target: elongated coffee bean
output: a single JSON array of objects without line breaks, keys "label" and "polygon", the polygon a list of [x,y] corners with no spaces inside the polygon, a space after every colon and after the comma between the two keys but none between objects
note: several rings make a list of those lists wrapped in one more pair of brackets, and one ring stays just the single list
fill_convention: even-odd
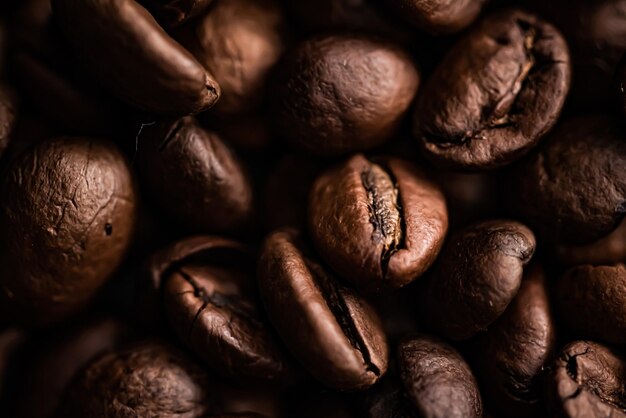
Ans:
[{"label": "elongated coffee bean", "polygon": [[448,224],[447,210],[444,197],[438,186],[432,182],[419,170],[408,162],[392,158],[371,161],[359,154],[323,173],[316,181],[309,197],[309,230],[315,245],[321,255],[343,278],[364,289],[373,291],[404,286],[425,272],[435,259],[443,243]]},{"label": "elongated coffee bean", "polygon": [[271,320],[281,337],[292,353],[318,380],[335,389],[346,391],[365,389],[373,385],[386,372],[388,349],[386,340],[377,314],[369,304],[352,290],[339,282],[314,258],[301,241],[300,234],[291,228],[270,234],[264,243],[259,262],[259,286],[262,298]]},{"label": "elongated coffee bean", "polygon": [[423,296],[423,313],[434,328],[452,340],[464,340],[487,328],[502,314],[518,292],[521,283],[524,267],[530,260],[534,252],[536,243],[533,233],[526,227],[518,222],[502,220],[491,220],[472,225],[453,235],[441,255],[437,269],[427,284],[427,289]]},{"label": "elongated coffee bean", "polygon": [[119,98],[142,110],[161,114],[176,115],[195,114],[207,109],[216,102],[220,94],[219,86],[210,74],[195,60],[191,54],[165,33],[148,12],[134,0],[52,0],[53,12],[68,41],[82,60],[104,86]]},{"label": "elongated coffee bean", "polygon": [[528,152],[552,128],[561,112],[570,85],[570,65],[566,42],[555,28],[533,16],[520,11],[504,11],[490,16],[458,42],[435,70],[422,89],[414,115],[414,133],[426,156],[441,165],[458,169],[480,170],[501,167],[510,163]]}]

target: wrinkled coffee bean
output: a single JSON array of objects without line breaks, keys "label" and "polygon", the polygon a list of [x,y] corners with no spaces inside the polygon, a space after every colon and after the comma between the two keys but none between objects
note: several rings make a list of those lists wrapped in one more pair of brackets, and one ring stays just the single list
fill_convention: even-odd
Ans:
[{"label": "wrinkled coffee bean", "polygon": [[183,48],[165,33],[148,12],[134,0],[52,0],[54,16],[65,36],[79,57],[96,76],[101,84],[122,100],[142,110],[159,114],[176,115],[195,114],[210,108],[220,96],[220,88],[212,76]]},{"label": "wrinkled coffee bean", "polygon": [[51,322],[74,312],[88,302],[121,262],[130,243],[135,223],[136,196],[132,178],[126,161],[114,145],[109,142],[77,137],[63,137],[46,141],[31,149],[11,164],[0,188],[0,248],[5,248],[0,253],[0,305],[12,321],[31,323]]},{"label": "wrinkled coffee bean", "polygon": [[457,351],[451,346],[433,337],[422,335],[407,340],[401,343],[398,348],[398,366],[405,393],[420,417],[456,417],[461,418],[482,417],[482,403],[478,385],[469,366]]},{"label": "wrinkled coffee bean", "polygon": [[325,172],[314,182],[309,201],[309,230],[316,248],[324,259],[344,278],[362,289],[378,291],[384,288],[398,288],[407,284],[423,274],[434,261],[441,248],[447,230],[448,220],[445,199],[438,186],[429,180],[424,173],[409,163],[396,158],[383,158],[371,161],[362,155],[358,154],[348,160]]},{"label": "wrinkled coffee bean", "polygon": [[396,8],[400,15],[406,19],[418,28],[436,34],[447,34],[456,32],[470,25],[476,18],[480,12],[482,7],[486,0],[459,0],[455,1],[443,0],[387,0],[387,3]]},{"label": "wrinkled coffee bean", "polygon": [[221,97],[211,112],[221,116],[246,113],[260,106],[264,96],[266,83],[269,73],[284,51],[286,44],[286,31],[284,18],[280,5],[273,0],[232,0],[217,2],[208,13],[186,27],[187,33],[181,34],[180,41],[215,78],[221,87]]},{"label": "wrinkled coffee bean", "polygon": [[279,66],[272,90],[274,120],[280,133],[292,143],[312,154],[324,156],[335,156],[372,148],[381,145],[393,135],[412,101],[417,89],[419,78],[417,70],[408,54],[393,44],[363,36],[349,35],[330,35],[314,37],[301,43],[287,55]]},{"label": "wrinkled coffee bean", "polygon": [[164,25],[171,28],[179,26],[191,19],[205,12],[214,0],[139,0],[143,3],[153,12]]},{"label": "wrinkled coffee bean", "polygon": [[202,128],[193,117],[185,117],[174,122],[144,127],[141,134],[137,159],[141,181],[152,198],[171,218],[190,230],[209,232],[226,232],[239,231],[245,228],[249,222],[253,211],[252,187],[245,168],[231,149],[222,141],[218,135]]},{"label": "wrinkled coffee bean", "polygon": [[564,322],[581,337],[596,339],[610,343],[622,344],[626,343],[626,266],[620,264],[612,266],[593,266],[587,265],[574,267],[565,272],[559,279],[556,285],[555,294],[558,309]]},{"label": "wrinkled coffee bean", "polygon": [[303,244],[299,233],[290,228],[270,234],[264,242],[259,261],[259,287],[262,299],[271,321],[288,348],[312,375],[325,384],[338,390],[349,391],[365,389],[373,385],[386,372],[388,351],[386,339],[376,312],[367,302],[353,291],[336,280],[312,255]]},{"label": "wrinkled coffee bean", "polygon": [[413,131],[425,155],[439,165],[463,170],[482,170],[502,167],[521,157],[534,147],[556,122],[563,107],[570,83],[570,64],[567,46],[564,39],[554,27],[532,15],[520,11],[512,10],[492,14],[458,42],[434,71],[420,92],[413,119]]},{"label": "wrinkled coffee bean", "polygon": [[541,381],[544,369],[553,354],[556,342],[555,331],[556,327],[551,311],[546,280],[542,268],[538,265],[531,265],[525,272],[519,291],[500,318],[490,326],[487,332],[479,337],[473,348],[472,358],[476,364],[475,369],[483,385],[485,395],[492,410],[507,416],[516,417],[539,417],[543,411]]},{"label": "wrinkled coffee bean", "polygon": [[615,229],[626,213],[626,145],[624,129],[618,124],[606,116],[586,116],[567,120],[554,132],[544,146],[535,154],[521,163],[514,175],[510,199],[515,210],[547,240],[572,244],[585,244],[604,237]]},{"label": "wrinkled coffee bean", "polygon": [[534,253],[536,244],[534,235],[528,228],[518,222],[502,220],[491,220],[472,225],[454,234],[444,248],[433,276],[429,280],[422,298],[424,317],[434,329],[455,341],[465,340],[486,329],[501,316],[516,295],[521,285],[524,266],[529,262]]},{"label": "wrinkled coffee bean", "polygon": [[626,360],[622,353],[594,342],[586,341],[575,341],[563,348],[559,357],[552,366],[549,377],[546,382],[546,389],[550,406],[559,417],[576,418],[613,418],[626,417],[626,392],[624,383],[626,379]]},{"label": "wrinkled coffee bean", "polygon": [[91,417],[96,418],[151,417],[201,418],[215,406],[211,398],[211,385],[205,372],[178,350],[159,342],[147,342],[126,349],[103,355],[87,366],[73,382],[56,417],[77,418]]}]

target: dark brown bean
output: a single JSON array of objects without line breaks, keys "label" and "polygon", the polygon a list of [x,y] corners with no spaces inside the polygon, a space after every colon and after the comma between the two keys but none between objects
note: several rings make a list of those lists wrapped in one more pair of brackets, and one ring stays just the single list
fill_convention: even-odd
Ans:
[{"label": "dark brown bean", "polygon": [[377,314],[369,304],[352,290],[344,286],[328,273],[321,264],[314,260],[302,242],[299,233],[291,229],[271,233],[264,242],[259,262],[259,289],[270,319],[290,351],[318,380],[337,390],[349,391],[365,389],[373,385],[386,372],[388,351],[386,339]]},{"label": "dark brown bean", "polygon": [[427,157],[441,165],[457,169],[476,170],[492,169],[504,166],[526,154],[555,124],[563,106],[570,85],[570,66],[567,46],[561,35],[554,27],[532,15],[517,10],[509,10],[491,15],[465,36],[450,50],[423,87],[414,114],[414,134]]},{"label": "dark brown bean", "polygon": [[459,0],[455,1],[443,0],[387,0],[387,3],[397,9],[400,15],[417,27],[434,34],[449,34],[459,31],[472,23],[479,14],[486,0]]},{"label": "dark brown bean", "polygon": [[360,288],[373,291],[404,286],[423,274],[434,261],[441,248],[447,230],[448,220],[445,199],[438,186],[429,180],[424,173],[408,162],[393,158],[383,158],[372,161],[359,154],[323,173],[316,181],[309,197],[309,231],[317,249],[324,259],[344,278]]}]

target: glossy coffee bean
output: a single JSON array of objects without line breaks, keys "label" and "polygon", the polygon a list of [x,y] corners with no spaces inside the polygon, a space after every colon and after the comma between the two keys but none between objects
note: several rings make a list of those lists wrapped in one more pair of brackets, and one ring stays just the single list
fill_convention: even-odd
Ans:
[{"label": "glossy coffee bean", "polygon": [[546,384],[547,398],[552,410],[560,417],[575,418],[583,417],[590,418],[626,417],[626,393],[624,389],[626,376],[626,360],[621,352],[591,341],[575,341],[564,347],[552,366]]},{"label": "glossy coffee bean", "polygon": [[152,199],[170,217],[189,230],[197,232],[225,232],[240,231],[246,227],[253,213],[253,199],[251,182],[244,166],[237,156],[218,135],[205,129],[192,117],[186,117],[173,122],[143,127],[139,140],[137,159],[141,183]]},{"label": "glossy coffee bean", "polygon": [[109,142],[79,137],[62,137],[46,141],[29,150],[12,162],[0,187],[0,201],[4,202],[0,210],[0,253],[0,307],[14,321],[29,323],[41,323],[54,321],[75,312],[88,302],[120,264],[130,244],[135,224],[136,194],[128,164],[116,147]]},{"label": "glossy coffee bean", "polygon": [[100,83],[120,99],[141,110],[153,113],[179,116],[198,113],[211,107],[220,96],[219,86],[212,76],[195,60],[191,54],[165,33],[150,14],[134,0],[52,0],[53,14],[66,38],[78,56],[95,75]]},{"label": "glossy coffee bean", "polygon": [[520,287],[524,268],[534,254],[536,243],[533,233],[526,227],[518,222],[503,220],[491,220],[471,225],[453,235],[450,239],[442,253],[435,272],[426,285],[426,289],[422,297],[424,319],[430,323],[431,327],[451,339],[459,341],[467,339],[486,329],[502,315],[516,295]]},{"label": "glossy coffee bean", "polygon": [[399,14],[418,28],[434,34],[448,34],[456,32],[466,27],[472,23],[480,13],[482,7],[486,2],[486,0],[462,0],[458,1],[438,0],[387,0],[388,4],[396,9]]},{"label": "glossy coffee bean", "polygon": [[462,170],[482,170],[502,167],[521,157],[534,147],[556,122],[564,105],[570,82],[570,64],[567,46],[564,39],[554,27],[534,16],[517,10],[509,10],[490,15],[456,43],[423,86],[414,112],[413,131],[425,155],[439,165]]},{"label": "glossy coffee bean", "polygon": [[591,338],[610,343],[622,344],[626,343],[626,266],[621,264],[610,266],[595,266],[587,265],[574,267],[565,272],[558,280],[555,291],[555,295],[559,312],[565,323],[578,335],[585,338]]},{"label": "glossy coffee bean", "polygon": [[412,101],[417,89],[419,78],[417,70],[408,54],[394,44],[363,36],[351,35],[328,35],[314,37],[301,43],[288,53],[279,66],[272,90],[273,116],[279,133],[295,145],[315,155],[326,156],[342,155],[379,146],[392,137]]},{"label": "glossy coffee bean", "polygon": [[179,26],[193,18],[199,16],[209,8],[214,0],[141,0],[139,1],[147,6],[164,25],[171,28]]},{"label": "glossy coffee bean", "polygon": [[350,391],[366,389],[376,383],[386,371],[388,351],[386,339],[376,312],[366,301],[352,290],[339,282],[314,257],[303,243],[300,234],[291,228],[272,233],[265,239],[259,261],[259,287],[262,299],[272,323],[291,352],[313,376],[325,384],[337,390]]},{"label": "glossy coffee bean", "polygon": [[378,291],[384,288],[399,288],[409,283],[424,273],[435,259],[443,243],[448,224],[448,216],[444,197],[438,186],[427,178],[425,174],[410,163],[394,158],[383,158],[371,160],[359,154],[323,173],[314,184],[309,197],[309,231],[316,248],[329,265],[344,278],[360,288],[372,291]]},{"label": "glossy coffee bean", "polygon": [[626,132],[618,123],[605,116],[585,116],[567,120],[556,130],[540,150],[522,163],[515,173],[515,182],[511,186],[510,200],[514,209],[532,226],[548,240],[569,244],[586,244],[604,237],[617,227],[626,212],[626,144],[624,140]]},{"label": "glossy coffee bean", "polygon": [[511,417],[535,417],[541,415],[544,408],[541,384],[544,372],[554,353],[556,341],[556,326],[551,310],[546,279],[542,268],[535,263],[525,271],[521,286],[517,294],[500,318],[489,327],[488,331],[474,342],[472,357],[476,372],[483,385],[484,392],[492,411]]},{"label": "glossy coffee bean", "polygon": [[457,351],[451,346],[436,338],[422,335],[407,340],[401,343],[398,348],[398,365],[405,395],[412,405],[417,416],[433,418],[438,417],[482,417],[482,403],[478,385],[469,366]]},{"label": "glossy coffee bean", "polygon": [[181,351],[159,342],[147,342],[129,348],[103,355],[86,367],[72,384],[63,403],[58,412],[57,417],[77,418],[82,417],[103,418],[146,417],[201,418],[215,406],[211,398],[211,386],[206,373]]}]

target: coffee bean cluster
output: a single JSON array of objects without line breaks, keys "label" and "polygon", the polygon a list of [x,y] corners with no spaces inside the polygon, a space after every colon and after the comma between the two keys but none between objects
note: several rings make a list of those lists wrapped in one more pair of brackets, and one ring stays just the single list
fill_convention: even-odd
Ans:
[{"label": "coffee bean cluster", "polygon": [[0,3],[0,416],[12,418],[548,418],[626,418],[626,0],[5,0]]}]

